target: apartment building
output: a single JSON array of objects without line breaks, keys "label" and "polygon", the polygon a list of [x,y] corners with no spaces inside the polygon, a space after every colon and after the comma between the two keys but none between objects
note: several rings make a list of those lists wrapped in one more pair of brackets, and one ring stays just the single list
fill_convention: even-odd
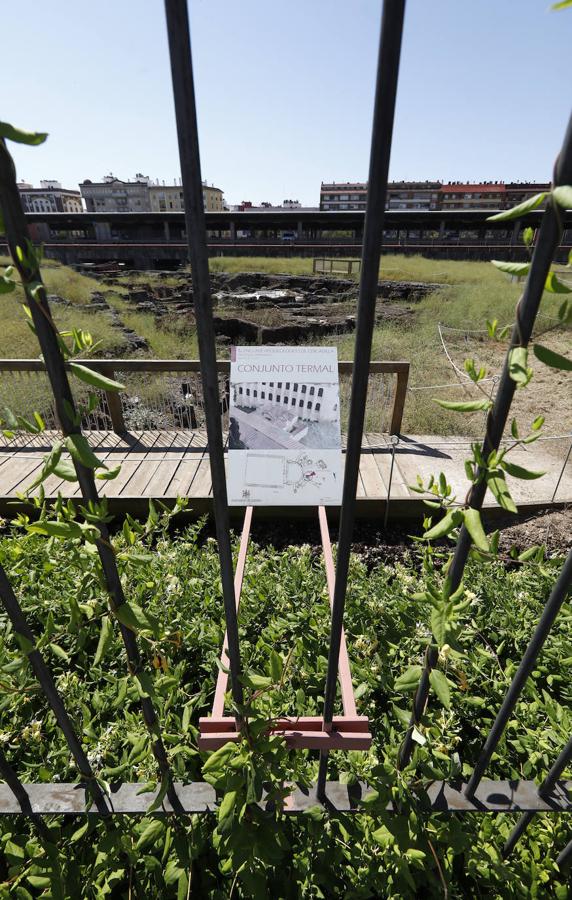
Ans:
[{"label": "apartment building", "polygon": [[123,181],[110,173],[100,182],[93,182],[87,179],[82,182],[79,187],[88,212],[143,212],[151,210],[149,192],[149,178],[138,172],[133,181]]},{"label": "apartment building", "polygon": [[32,213],[53,212],[60,212],[79,213],[83,212],[82,198],[80,192],[75,190],[64,189],[59,181],[51,180],[41,180],[39,188],[24,182],[17,183],[24,211]]},{"label": "apartment building", "polygon": [[[428,181],[404,181],[388,183],[386,208],[393,210],[420,210],[503,209],[518,204],[540,192],[549,190],[549,185],[544,183],[516,182],[506,183],[498,181],[494,182],[471,183]],[[366,210],[367,183],[322,183],[320,191],[320,209],[333,211],[354,210]]]},{"label": "apartment building", "polygon": [[[171,211],[184,211],[184,197],[182,183],[180,179],[178,184],[168,185],[156,183],[149,186],[150,206],[152,211],[156,212]],[[205,211],[222,211],[224,207],[224,195],[221,189],[203,182],[203,203]]]}]

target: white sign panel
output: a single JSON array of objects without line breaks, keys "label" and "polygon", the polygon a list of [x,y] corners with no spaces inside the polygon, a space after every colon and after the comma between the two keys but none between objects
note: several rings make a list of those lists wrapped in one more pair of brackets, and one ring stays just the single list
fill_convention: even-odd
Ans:
[{"label": "white sign panel", "polygon": [[343,474],[337,353],[336,348],[321,347],[239,346],[231,349],[229,450],[228,457],[228,492],[230,505],[339,505],[341,501]]}]

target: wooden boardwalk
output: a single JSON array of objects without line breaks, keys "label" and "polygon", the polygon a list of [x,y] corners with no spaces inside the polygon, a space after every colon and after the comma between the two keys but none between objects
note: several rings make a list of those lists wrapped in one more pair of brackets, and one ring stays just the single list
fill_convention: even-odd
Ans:
[{"label": "wooden boardwalk", "polygon": [[[121,463],[121,471],[113,481],[97,481],[100,494],[108,498],[111,510],[137,513],[146,507],[148,498],[160,499],[170,504],[179,496],[188,498],[190,507],[198,513],[209,510],[212,496],[212,487],[205,431],[136,431],[120,435],[110,431],[92,431],[86,436],[99,457],[111,469]],[[461,498],[467,489],[463,464],[467,449],[460,439],[425,436],[402,436],[395,453],[390,495],[393,515],[418,515],[421,507],[419,495],[409,489],[419,471],[424,477],[444,471]],[[14,509],[14,502],[39,473],[44,457],[59,433],[46,432],[36,436],[21,434],[10,440],[0,438],[0,511],[5,515]],[[364,434],[357,491],[358,514],[380,515],[386,506],[392,461],[392,445],[388,434]],[[543,468],[547,473],[545,478],[532,482],[511,482],[517,504],[528,507],[549,505],[562,465],[560,456],[551,456],[545,450],[541,467],[536,459],[513,459],[532,468]],[[79,497],[79,484],[51,476],[43,483],[46,496]],[[560,504],[572,501],[572,457],[559,482],[557,500]],[[488,507],[493,505],[492,498],[488,497]]]}]

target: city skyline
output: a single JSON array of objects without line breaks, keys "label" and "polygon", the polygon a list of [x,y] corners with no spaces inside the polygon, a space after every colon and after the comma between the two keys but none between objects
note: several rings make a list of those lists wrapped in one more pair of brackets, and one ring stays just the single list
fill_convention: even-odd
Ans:
[{"label": "city skyline", "polygon": [[[252,0],[237,5],[215,0],[191,5],[191,19],[204,180],[221,188],[229,205],[247,199],[277,203],[295,197],[304,205],[317,205],[321,181],[359,181],[367,178],[371,116],[380,9],[378,2],[290,4],[284,9]],[[568,111],[562,87],[567,77],[567,13],[550,12],[547,4],[531,0],[519,3],[517,16],[511,4],[468,5],[442,0],[429,4],[410,0],[406,18],[391,180],[440,179],[462,181],[548,181]],[[102,1],[98,8],[79,8],[69,0],[60,0],[48,9],[40,4],[26,26],[28,45],[35,49],[22,68],[19,42],[8,42],[4,49],[6,68],[19,71],[18,88],[4,100],[2,117],[22,127],[49,131],[50,137],[43,147],[15,149],[18,178],[34,184],[53,178],[72,189],[86,178],[99,179],[110,170],[126,180],[141,171],[170,184],[180,176],[162,4]],[[16,34],[21,26],[15,8],[6,8],[6,31]],[[550,66],[538,67],[532,62],[545,44],[551,47]]]}]

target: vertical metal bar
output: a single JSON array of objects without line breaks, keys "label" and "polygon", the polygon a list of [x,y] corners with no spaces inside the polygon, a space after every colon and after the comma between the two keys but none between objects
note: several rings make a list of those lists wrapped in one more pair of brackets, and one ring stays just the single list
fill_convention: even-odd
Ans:
[{"label": "vertical metal bar", "polygon": [[[544,796],[552,790],[572,758],[572,738],[571,736],[538,789],[539,796]],[[517,842],[524,832],[534,817],[535,812],[526,812],[521,817],[512,831],[503,848],[502,854],[505,859],[509,856]]]},{"label": "vertical metal bar", "polygon": [[[528,347],[544,290],[546,278],[562,236],[564,212],[549,199],[544,213],[525,288],[517,307],[516,320],[494,404],[487,417],[486,433],[482,447],[482,455],[486,459],[492,450],[498,449],[506,425],[516,386],[509,373],[509,353],[516,346]],[[571,115],[561,150],[555,166],[554,185],[572,184],[572,119]],[[460,532],[449,574],[454,591],[460,584],[471,546],[471,538],[464,525]],[[487,488],[485,479],[471,487],[468,499],[469,506],[479,510],[482,506]]]},{"label": "vertical metal bar", "polygon": [[193,285],[193,298],[198,340],[213,493],[213,500],[227,632],[231,682],[233,698],[237,704],[242,704],[241,670],[237,618],[233,580],[233,570],[219,397],[215,336],[213,321],[199,148],[187,0],[165,0],[166,17],[185,209],[185,219]]},{"label": "vertical metal bar", "polygon": [[[375,322],[375,311],[389,166],[405,6],[405,0],[385,0],[382,17],[372,131],[368,190],[363,242],[351,396],[335,583],[323,714],[325,731],[331,729],[336,693],[338,667],[351,545],[355,515],[356,496],[367,395],[373,329]],[[318,781],[318,794],[323,796],[327,774],[327,754],[321,754]]]},{"label": "vertical metal bar", "polygon": [[546,604],[537,626],[509,687],[497,716],[484,744],[465,792],[468,797],[472,798],[513,711],[522,690],[531,672],[558,613],[570,592],[572,585],[572,550],[568,556]]},{"label": "vertical metal bar", "polygon": [[[81,776],[90,786],[98,809],[104,814],[109,810],[100,786],[95,780],[94,774],[57,689],[52,676],[40,652],[36,649],[32,649],[26,654],[29,662],[43,690],[45,696],[63,733]],[[0,565],[0,598],[14,629],[15,634],[21,636],[31,647],[35,647],[35,637],[28,625],[23,612],[4,569]]]},{"label": "vertical metal bar", "polygon": [[413,746],[413,729],[419,722],[424,713],[428,699],[430,684],[430,674],[432,669],[436,667],[438,656],[438,650],[433,644],[427,647],[425,654],[425,664],[421,676],[418,687],[415,694],[409,726],[398,756],[398,768],[403,769],[409,762],[412,754]]},{"label": "vertical metal bar", "polygon": [[[36,257],[28,252],[32,246],[16,183],[15,167],[4,141],[0,138],[0,200],[4,218],[5,232],[11,255],[18,270],[42,354],[54,399],[57,416],[64,435],[81,435],[81,428],[77,421],[77,412],[68,379],[64,360],[59,344],[59,335],[53,319]],[[98,524],[99,534],[96,544],[104,575],[111,607],[114,611],[126,601],[107,525],[101,520]],[[161,738],[155,709],[150,696],[140,699],[144,719],[151,736],[151,745],[163,779],[170,776],[170,771],[165,749]],[[99,499],[95,483],[93,470],[73,459],[82,496],[85,500],[97,503]],[[135,675],[142,669],[135,633],[120,623],[120,630],[125,648],[130,672]],[[170,794],[173,803],[177,798]]]}]

